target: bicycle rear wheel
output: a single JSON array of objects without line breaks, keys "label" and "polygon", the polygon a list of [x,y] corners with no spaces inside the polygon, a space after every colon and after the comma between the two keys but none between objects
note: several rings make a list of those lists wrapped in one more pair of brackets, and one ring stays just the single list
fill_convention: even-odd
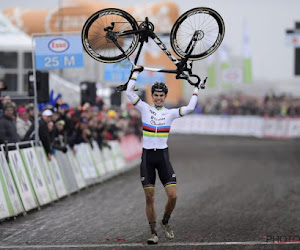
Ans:
[{"label": "bicycle rear wheel", "polygon": [[199,60],[207,57],[216,51],[222,42],[225,32],[225,26],[224,22],[222,18],[216,11],[209,8],[203,7],[199,7],[190,10],[181,15],[175,22],[173,26],[171,31],[170,38],[171,45],[175,53],[181,58],[185,58],[190,47],[190,42],[194,36],[195,32],[197,32],[197,42],[191,54],[188,56],[189,60]]},{"label": "bicycle rear wheel", "polygon": [[[82,38],[82,43],[85,50],[91,57],[98,61],[106,63],[113,63],[124,60],[133,53],[137,46],[139,41],[139,33],[130,34],[130,31],[138,30],[138,25],[135,19],[128,13],[122,10],[115,8],[107,8],[97,12],[88,18],[83,27],[81,36]],[[125,54],[120,50],[113,41],[112,38],[118,43],[125,53]]]}]

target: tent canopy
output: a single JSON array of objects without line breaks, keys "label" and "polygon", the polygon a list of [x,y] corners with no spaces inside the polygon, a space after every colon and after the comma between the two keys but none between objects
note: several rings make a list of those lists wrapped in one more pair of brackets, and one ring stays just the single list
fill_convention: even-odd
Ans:
[{"label": "tent canopy", "polygon": [[0,51],[31,51],[32,49],[32,40],[31,40],[30,36],[19,30],[14,26],[11,23],[0,11]]}]

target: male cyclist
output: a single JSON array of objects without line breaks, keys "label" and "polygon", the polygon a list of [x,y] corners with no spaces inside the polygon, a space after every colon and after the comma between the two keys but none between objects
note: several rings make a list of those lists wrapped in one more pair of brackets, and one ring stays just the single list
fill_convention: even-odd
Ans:
[{"label": "male cyclist", "polygon": [[143,70],[143,66],[137,66],[133,68],[133,73],[127,87],[126,94],[133,105],[141,112],[143,129],[143,146],[142,161],[140,167],[141,180],[144,190],[146,202],[146,213],[151,231],[151,235],[147,242],[149,244],[158,244],[158,239],[156,229],[156,211],[154,205],[154,190],[156,175],[156,169],[167,194],[167,200],[163,217],[161,224],[165,232],[165,236],[169,239],[173,239],[174,235],[173,231],[168,223],[172,212],[175,207],[177,197],[176,180],[176,176],[169,160],[169,156],[167,142],[169,131],[173,120],[193,111],[197,103],[199,87],[195,87],[193,94],[188,105],[179,108],[171,109],[164,108],[164,105],[168,91],[166,84],[159,82],[153,83],[151,90],[152,98],[154,105],[151,106],[141,100],[139,96],[134,91],[135,83],[139,74]]}]

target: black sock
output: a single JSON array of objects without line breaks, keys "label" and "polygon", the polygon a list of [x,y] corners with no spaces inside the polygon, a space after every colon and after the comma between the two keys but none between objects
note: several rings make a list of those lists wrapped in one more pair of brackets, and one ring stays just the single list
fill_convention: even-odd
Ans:
[{"label": "black sock", "polygon": [[151,230],[151,234],[153,234],[157,235],[156,228],[156,222],[149,222],[150,228]]},{"label": "black sock", "polygon": [[168,224],[169,218],[170,220],[170,215],[169,215],[165,213],[162,220],[163,225],[164,225]]}]

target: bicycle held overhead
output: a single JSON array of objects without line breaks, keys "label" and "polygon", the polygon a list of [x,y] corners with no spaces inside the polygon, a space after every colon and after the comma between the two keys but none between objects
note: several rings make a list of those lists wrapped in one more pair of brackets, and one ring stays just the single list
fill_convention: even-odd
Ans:
[{"label": "bicycle held overhead", "polygon": [[[192,85],[196,86],[200,84],[201,88],[204,88],[206,79],[202,82],[198,75],[192,73],[193,61],[203,59],[215,52],[222,42],[225,34],[225,27],[223,19],[215,10],[204,7],[199,7],[187,11],[180,16],[175,22],[171,30],[170,37],[170,41],[172,49],[179,58],[175,58],[155,33],[153,23],[146,17],[144,21],[138,22],[128,13],[124,10],[113,8],[109,8],[98,11],[88,18],[82,29],[82,40],[83,46],[87,53],[93,58],[98,61],[106,63],[113,63],[128,59],[134,68],[137,64],[139,58],[144,44],[151,38],[166,55],[175,65],[177,69],[167,69],[144,67],[144,70],[158,72],[175,74],[177,79],[185,79]],[[117,91],[125,90],[128,82],[117,87]],[[133,62],[129,57],[137,48],[137,53]],[[129,79],[133,73],[131,72]]]},{"label": "bicycle held overhead", "polygon": [[[140,169],[140,175],[145,197],[145,210],[151,233],[146,244],[157,244],[160,236],[156,224],[158,219],[155,204],[155,186],[157,173],[165,190],[167,198],[160,223],[166,238],[170,240],[174,239],[174,232],[170,224],[170,219],[177,202],[177,177],[170,161],[167,141],[173,121],[194,111],[198,100],[198,92],[200,87],[204,88],[205,79],[202,83],[198,75],[192,73],[193,61],[205,58],[214,52],[220,45],[224,36],[224,24],[220,14],[208,8],[197,8],[187,11],[177,19],[171,31],[170,36],[171,45],[175,53],[180,58],[175,58],[155,33],[154,26],[147,17],[140,24],[128,13],[119,9],[110,8],[99,11],[90,17],[84,25],[82,33],[82,42],[88,54],[96,60],[106,63],[116,62],[128,59],[132,65],[129,81],[116,89],[120,91],[126,89],[127,98],[141,114],[141,118],[143,134],[143,146]],[[134,91],[139,74],[144,70],[175,74],[177,79],[184,79],[195,86],[193,93],[187,105],[169,109],[164,106],[168,95],[168,86],[163,82],[155,82],[151,88],[151,96],[153,105],[148,104]],[[144,43],[148,42],[150,37],[174,64],[177,69],[162,69],[145,67],[137,65]],[[138,48],[137,53],[133,61],[128,57]]]}]

